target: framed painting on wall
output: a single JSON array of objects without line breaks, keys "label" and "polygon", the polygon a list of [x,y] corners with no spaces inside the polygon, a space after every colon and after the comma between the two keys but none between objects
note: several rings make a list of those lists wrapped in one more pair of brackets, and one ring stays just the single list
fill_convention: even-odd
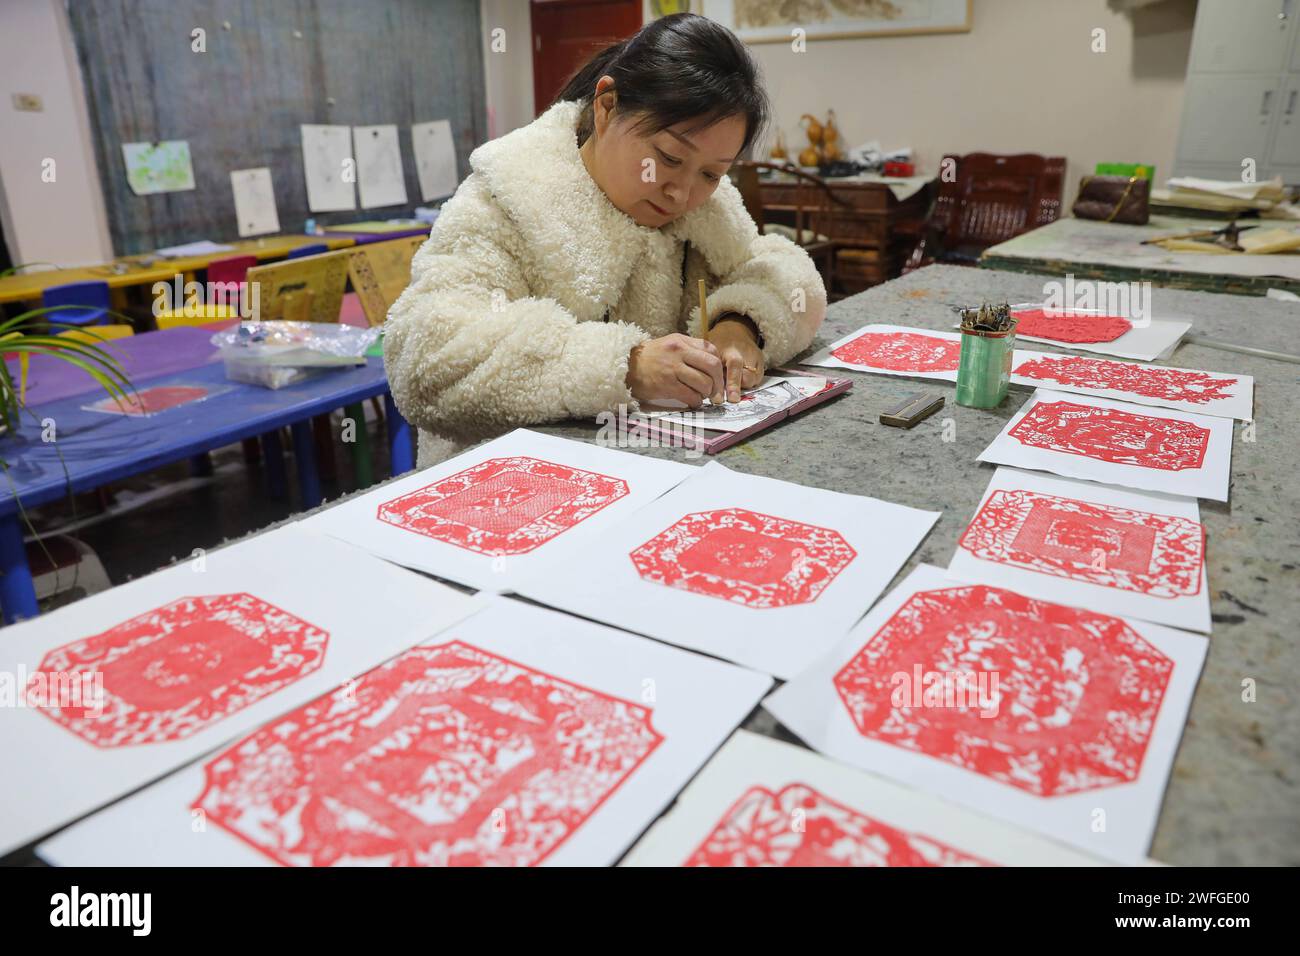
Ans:
[{"label": "framed painting on wall", "polygon": [[794,30],[803,29],[808,40],[841,38],[957,32],[969,32],[971,25],[971,0],[697,0],[696,10],[726,26],[746,43],[783,42],[791,39]]}]

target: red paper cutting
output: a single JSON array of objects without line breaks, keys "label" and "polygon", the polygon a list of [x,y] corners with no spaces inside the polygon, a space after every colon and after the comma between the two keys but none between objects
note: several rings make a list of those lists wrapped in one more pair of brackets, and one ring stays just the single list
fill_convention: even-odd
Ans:
[{"label": "red paper cutting", "polygon": [[313,672],[322,664],[328,642],[328,632],[248,593],[236,593],[213,596],[185,597],[142,614],[97,635],[60,646],[46,654],[39,668],[47,674],[78,675],[99,672],[103,685],[102,706],[97,714],[83,706],[41,708],[44,713],[77,735],[100,748],[183,740]]},{"label": "red paper cutting", "polygon": [[208,397],[209,389],[196,386],[156,386],[127,394],[124,399],[110,397],[99,401],[90,406],[94,411],[131,416],[146,416]]},{"label": "red paper cutting", "polygon": [[[1119,618],[1024,597],[1013,592],[981,585],[918,592],[910,597],[835,676],[833,686],[862,736],[941,760],[1041,797],[1062,796],[1137,780],[1174,663]],[[910,697],[897,707],[895,694],[912,674],[997,674],[998,684],[993,716],[980,707],[947,706]]]},{"label": "red paper cutting", "polygon": [[1204,526],[1188,519],[1055,496],[1027,490],[996,490],[990,495],[962,537],[960,545],[977,558],[1078,581],[1163,598],[1173,598],[1200,593],[1203,574]]},{"label": "red paper cutting", "polygon": [[784,867],[875,867],[993,866],[997,865],[959,851],[935,839],[890,826],[831,799],[806,784],[793,783],[775,792],[761,786],[753,786],[738,799],[686,862],[686,866],[729,867],[779,866]]},{"label": "red paper cutting", "polygon": [[1202,467],[1211,431],[1184,420],[1135,414],[1118,409],[1059,401],[1037,403],[1008,434],[1025,445],[1121,464],[1134,465],[1164,471],[1177,471]]},{"label": "red paper cutting", "polygon": [[627,483],[621,479],[529,457],[493,458],[378,506],[377,519],[409,531],[475,552],[496,555],[523,554],[541,546],[630,492]]},{"label": "red paper cutting", "polygon": [[1114,341],[1132,329],[1132,323],[1124,317],[1078,313],[1048,311],[1040,309],[1013,312],[1017,322],[1016,332],[1021,335],[1072,343],[1098,343]]},{"label": "red paper cutting", "polygon": [[960,358],[960,341],[910,332],[867,332],[831,351],[834,357],[845,363],[902,372],[922,372],[957,371]]},{"label": "red paper cutting", "polygon": [[736,508],[689,514],[629,554],[638,573],[647,580],[759,609],[781,607],[812,602],[856,556],[855,550],[834,530]]},{"label": "red paper cutting", "polygon": [[251,846],[282,865],[533,865],[543,861],[562,844],[618,789],[664,738],[651,727],[651,710],[533,669],[457,640],[434,647],[416,647],[366,674],[359,681],[304,706],[227,749],[206,764],[206,787],[193,807]]},{"label": "red paper cutting", "polygon": [[1025,361],[1014,369],[1014,373],[1028,378],[1084,388],[1117,390],[1156,399],[1201,404],[1233,398],[1238,379],[1219,376],[1200,371],[1141,365],[1117,361],[1071,356],[1034,358]]}]

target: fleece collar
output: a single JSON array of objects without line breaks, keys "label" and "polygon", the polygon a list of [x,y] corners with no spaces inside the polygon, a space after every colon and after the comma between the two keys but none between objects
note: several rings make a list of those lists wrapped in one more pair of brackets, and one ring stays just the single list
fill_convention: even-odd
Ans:
[{"label": "fleece collar", "polygon": [[581,108],[576,101],[559,101],[533,122],[475,149],[468,161],[515,224],[525,242],[533,247],[557,300],[597,302],[600,309],[615,307],[635,265],[657,235],[668,235],[679,241],[687,240],[704,256],[713,275],[724,275],[745,261],[757,232],[734,184],[725,176],[708,202],[661,229],[641,226],[614,205],[589,175],[576,143],[576,127]]}]

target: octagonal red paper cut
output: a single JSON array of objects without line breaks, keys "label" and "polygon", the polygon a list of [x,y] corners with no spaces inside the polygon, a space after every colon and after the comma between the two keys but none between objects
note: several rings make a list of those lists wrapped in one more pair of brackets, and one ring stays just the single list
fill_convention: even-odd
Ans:
[{"label": "octagonal red paper cut", "polygon": [[814,602],[856,556],[856,552],[836,530],[737,508],[691,513],[629,553],[639,575],[647,580],[761,610]]},{"label": "octagonal red paper cut", "polygon": [[1199,594],[1204,573],[1204,526],[1189,519],[1022,490],[998,490],[992,492],[962,537],[959,545],[977,558],[1073,580],[1161,598],[1174,598]]},{"label": "octagonal red paper cut", "polygon": [[730,867],[778,866],[783,867],[935,867],[996,865],[955,849],[935,839],[887,824],[831,799],[807,784],[792,783],[775,792],[763,786],[752,786],[732,805],[687,860],[685,866]]},{"label": "octagonal red paper cut", "polygon": [[1007,434],[1024,445],[1120,464],[1134,465],[1164,471],[1177,471],[1202,468],[1208,448],[1210,433],[1208,429],[1180,419],[1136,414],[1114,408],[1079,404],[1067,401],[1045,402],[1039,401]]},{"label": "octagonal red paper cut", "polygon": [[1075,356],[1044,356],[1025,360],[1013,370],[1016,375],[1066,386],[1096,389],[1109,389],[1160,400],[1203,404],[1233,398],[1238,379],[1201,371],[1152,366]]},{"label": "octagonal red paper cut", "polygon": [[960,341],[951,339],[911,332],[867,332],[832,350],[831,355],[844,363],[901,372],[924,372],[957,371],[960,359]]},{"label": "octagonal red paper cut", "polygon": [[1041,308],[1014,312],[1014,316],[1017,320],[1016,332],[1021,335],[1070,343],[1102,343],[1114,341],[1131,330],[1134,325],[1126,317],[1083,313],[1048,311]]},{"label": "octagonal red paper cut", "polygon": [[329,639],[328,632],[249,593],[181,598],[132,618],[98,634],[53,649],[43,659],[39,669],[46,674],[99,674],[104,690],[100,708],[45,706],[41,711],[88,742],[106,748],[183,740],[316,671],[323,661]]},{"label": "octagonal red paper cut", "polygon": [[[835,675],[833,684],[855,727],[864,737],[935,758],[1041,797],[1055,797],[1137,781],[1174,663],[1120,618],[1032,599],[1009,591],[983,586],[964,586],[914,593]],[[957,706],[939,693],[929,700],[901,693],[906,679],[930,681],[928,675],[997,674],[997,691],[977,706]]]},{"label": "octagonal red paper cut", "polygon": [[217,824],[282,865],[533,865],[544,861],[594,814],[664,740],[652,726],[650,709],[531,668],[459,641],[413,648],[330,695],[315,700],[240,741],[206,763],[206,788],[193,805]]},{"label": "octagonal red paper cut", "polygon": [[622,479],[526,456],[490,459],[378,506],[377,519],[405,530],[472,551],[495,556],[525,554],[543,545],[629,493],[628,484]]}]

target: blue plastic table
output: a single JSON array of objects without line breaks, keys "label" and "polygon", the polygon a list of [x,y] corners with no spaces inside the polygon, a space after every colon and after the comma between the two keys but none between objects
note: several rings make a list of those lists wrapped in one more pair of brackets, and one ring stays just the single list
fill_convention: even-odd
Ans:
[{"label": "blue plastic table", "polygon": [[[8,476],[0,479],[0,605],[5,623],[37,615],[38,608],[23,541],[23,524],[15,491],[24,510],[178,461],[286,426],[292,429],[303,507],[314,507],[322,501],[310,424],[312,417],[376,396],[384,395],[393,475],[414,468],[410,429],[390,397],[382,358],[370,357],[365,366],[331,372],[276,391],[227,381],[222,365],[209,365],[134,383],[138,390],[161,385],[201,385],[226,391],[146,417],[101,414],[82,408],[104,395],[88,393],[30,408],[19,429],[0,440],[0,456]],[[53,423],[53,441],[42,440],[49,430],[43,423]]]}]

